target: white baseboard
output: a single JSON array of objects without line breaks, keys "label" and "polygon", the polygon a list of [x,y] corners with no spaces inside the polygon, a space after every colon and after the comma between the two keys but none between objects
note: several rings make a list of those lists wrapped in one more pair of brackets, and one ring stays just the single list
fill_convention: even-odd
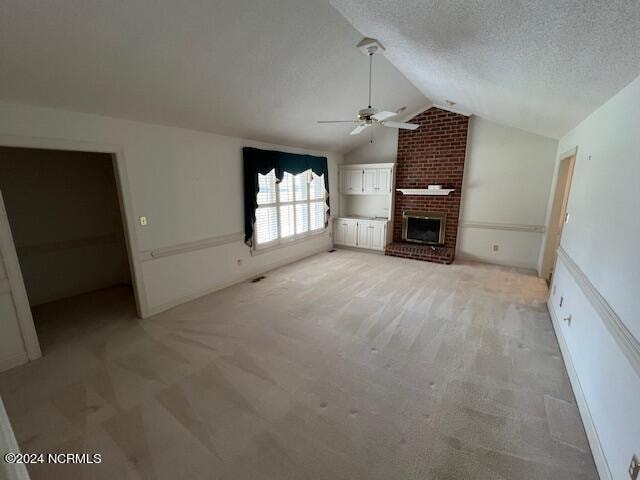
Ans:
[{"label": "white baseboard", "polygon": [[613,480],[595,425],[592,418],[586,398],[584,394],[567,345],[559,322],[554,309],[549,298],[547,302],[547,308],[550,314],[557,339],[578,407],[597,470],[601,480]]},{"label": "white baseboard", "polygon": [[149,306],[147,314],[145,318],[152,316],[201,297],[243,282],[277,268],[293,263],[325,251],[333,247],[329,244],[302,254],[289,257],[280,261],[273,262],[264,266],[261,268],[252,270],[227,281],[218,283],[205,289],[186,295],[177,298],[166,303],[154,306]]},{"label": "white baseboard", "polygon": [[348,246],[344,245],[334,244],[334,248],[361,252],[378,254],[380,255],[384,255],[386,251],[382,250],[367,249],[365,248]]},{"label": "white baseboard", "polygon": [[14,354],[0,359],[0,372],[10,369],[28,362],[29,361],[27,353],[23,351],[17,354]]},{"label": "white baseboard", "polygon": [[537,273],[536,266],[528,262],[516,262],[497,260],[480,257],[460,251],[456,251],[455,256],[455,260],[467,261],[471,262],[508,267],[530,270]]}]

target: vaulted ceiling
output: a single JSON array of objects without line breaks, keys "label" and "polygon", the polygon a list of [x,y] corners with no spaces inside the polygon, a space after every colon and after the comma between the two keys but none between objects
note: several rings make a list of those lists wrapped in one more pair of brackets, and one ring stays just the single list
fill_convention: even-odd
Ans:
[{"label": "vaulted ceiling", "polygon": [[[317,125],[318,119],[354,119],[358,110],[367,106],[368,58],[355,48],[362,36],[325,0],[257,0],[142,0],[120,1],[86,0],[0,0],[0,100],[68,109],[219,133],[276,143],[336,151],[346,151],[367,140],[366,136],[348,136],[353,125]],[[395,68],[382,56],[375,58],[373,92],[375,104],[384,110],[406,106],[408,112],[423,107],[428,100]]]},{"label": "vaulted ceiling", "polygon": [[463,0],[331,0],[332,4],[363,34],[379,39],[386,48],[386,57],[434,103],[444,105],[447,99],[457,102],[456,108],[491,120],[548,136],[559,138],[640,74],[640,2],[636,0],[485,0],[478,2]]},{"label": "vaulted ceiling", "polygon": [[142,0],[120,1],[84,0],[0,0],[0,100],[75,110],[232,135],[281,144],[345,152],[367,140],[366,136],[348,136],[352,125],[317,125],[317,119],[350,119],[367,104],[368,61],[354,46],[364,35],[378,38],[388,50],[374,59],[373,105],[389,110],[407,106],[407,113],[452,99],[459,110],[548,136],[560,137],[640,73],[640,1],[550,0],[529,1],[405,0],[186,0]]}]

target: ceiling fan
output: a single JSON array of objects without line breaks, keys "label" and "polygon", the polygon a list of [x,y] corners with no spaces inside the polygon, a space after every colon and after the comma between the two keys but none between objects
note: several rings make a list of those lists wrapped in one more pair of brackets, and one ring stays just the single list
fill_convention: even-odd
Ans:
[{"label": "ceiling fan", "polygon": [[[358,125],[350,132],[350,135],[357,135],[368,128],[376,125],[393,128],[413,130],[419,128],[418,124],[391,121],[387,120],[395,116],[404,110],[404,107],[394,112],[388,111],[383,111],[371,105],[372,65],[372,57],[380,50],[385,50],[377,40],[369,38],[365,38],[356,45],[362,51],[369,56],[369,97],[368,107],[360,110],[357,115],[357,119],[353,120],[320,120],[316,123],[353,123]],[[373,144],[373,128],[371,128],[371,141]]]}]

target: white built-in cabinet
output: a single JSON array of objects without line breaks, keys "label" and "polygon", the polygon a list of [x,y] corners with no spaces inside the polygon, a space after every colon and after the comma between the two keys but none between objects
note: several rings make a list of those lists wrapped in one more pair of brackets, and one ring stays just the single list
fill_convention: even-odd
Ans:
[{"label": "white built-in cabinet", "polygon": [[354,219],[343,218],[339,218],[335,220],[334,239],[334,243],[340,245],[356,247],[358,238],[358,221]]},{"label": "white built-in cabinet", "polygon": [[385,244],[385,231],[387,222],[378,221],[358,220],[358,247],[376,250],[384,250]]},{"label": "white built-in cabinet", "polygon": [[360,165],[348,165],[340,167],[340,193],[345,194],[390,194],[392,187],[392,166],[378,166],[374,165],[364,167]]},{"label": "white built-in cabinet", "polygon": [[340,168],[340,193],[351,194],[358,194],[363,193],[363,171],[360,169],[354,169]]},{"label": "white built-in cabinet", "polygon": [[339,171],[339,187],[341,216],[335,219],[333,234],[335,245],[361,248],[371,250],[384,251],[386,244],[390,242],[392,234],[393,190],[393,181],[394,163],[375,163],[373,164],[341,165]]},{"label": "white built-in cabinet", "polygon": [[387,220],[367,220],[347,218],[337,218],[334,227],[334,243],[338,245],[383,251],[386,244],[386,238]]}]

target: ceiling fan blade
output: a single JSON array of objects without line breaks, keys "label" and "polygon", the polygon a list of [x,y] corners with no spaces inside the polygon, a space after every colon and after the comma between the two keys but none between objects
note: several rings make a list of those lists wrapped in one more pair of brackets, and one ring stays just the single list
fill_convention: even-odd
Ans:
[{"label": "ceiling fan blade", "polygon": [[417,124],[406,123],[400,122],[389,121],[388,121],[381,122],[382,125],[387,127],[403,129],[414,130],[418,128],[420,126]]},{"label": "ceiling fan blade", "polygon": [[356,135],[360,133],[364,130],[370,125],[366,124],[357,126],[354,130],[353,129],[350,133],[350,135]]},{"label": "ceiling fan blade", "polygon": [[319,120],[321,121],[317,121],[317,123],[360,123],[360,121],[358,120],[341,120],[327,121]]},{"label": "ceiling fan blade", "polygon": [[383,121],[387,119],[397,115],[397,113],[395,112],[385,111],[381,111],[372,116],[373,119],[379,121]]}]

